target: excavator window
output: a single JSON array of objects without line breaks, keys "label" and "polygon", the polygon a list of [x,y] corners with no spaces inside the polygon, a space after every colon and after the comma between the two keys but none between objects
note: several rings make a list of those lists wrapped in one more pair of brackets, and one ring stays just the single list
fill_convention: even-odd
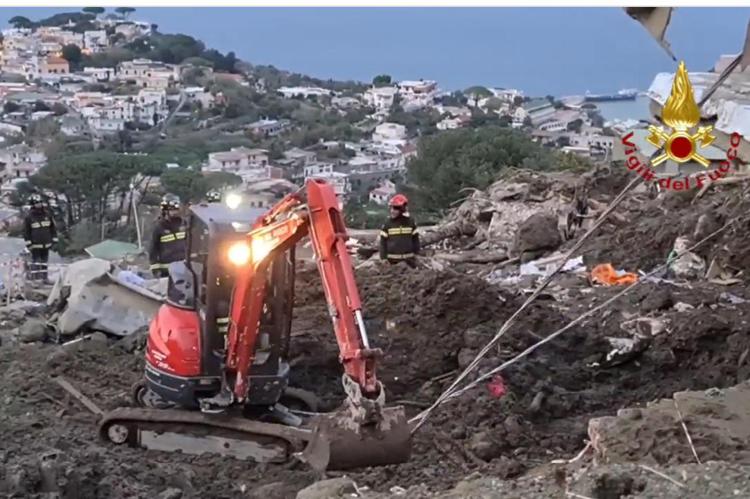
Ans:
[{"label": "excavator window", "polygon": [[169,269],[169,275],[167,293],[167,297],[168,301],[181,308],[194,309],[196,304],[195,302],[196,294],[194,278],[192,273],[184,261],[178,261],[170,264]]}]

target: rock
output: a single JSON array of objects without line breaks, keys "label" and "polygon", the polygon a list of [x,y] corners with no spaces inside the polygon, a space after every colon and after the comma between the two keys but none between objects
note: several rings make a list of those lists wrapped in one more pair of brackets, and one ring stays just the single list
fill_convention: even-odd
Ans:
[{"label": "rock", "polygon": [[514,244],[514,251],[518,253],[533,252],[541,250],[554,250],[562,244],[562,239],[558,230],[558,221],[556,217],[550,213],[541,212],[533,215],[520,224],[516,232]]},{"label": "rock", "polygon": [[100,332],[95,332],[88,338],[88,342],[91,347],[97,348],[106,347],[108,344],[108,338],[105,334]]},{"label": "rock", "polygon": [[692,236],[693,241],[699,241],[715,231],[719,229],[720,225],[716,217],[712,212],[702,214],[698,219]]},{"label": "rock", "polygon": [[69,362],[71,357],[66,349],[62,348],[58,348],[48,355],[46,359],[46,362],[48,366],[53,368],[61,366]]},{"label": "rock", "polygon": [[450,434],[451,438],[455,440],[461,440],[465,438],[466,436],[466,430],[465,426],[458,426],[452,430]]},{"label": "rock", "polygon": [[680,253],[685,253],[671,263],[669,268],[675,277],[682,279],[698,279],[703,278],[706,272],[706,262],[699,256],[692,252],[685,252],[691,245],[690,241],[684,237],[678,237],[675,241],[673,251],[675,254]]},{"label": "rock", "polygon": [[21,342],[28,343],[42,341],[47,338],[47,326],[43,321],[36,319],[29,319],[19,328],[19,338]]},{"label": "rock", "polygon": [[465,347],[473,349],[480,349],[485,346],[490,339],[491,335],[486,334],[482,329],[475,327],[466,330],[463,334],[463,343]]},{"label": "rock", "polygon": [[17,324],[22,323],[28,315],[34,314],[44,306],[36,301],[22,300],[24,301],[15,301],[8,305],[0,307],[0,322],[7,322]]},{"label": "rock", "polygon": [[462,348],[459,352],[457,358],[458,365],[460,369],[464,369],[473,361],[476,356],[477,351],[473,349],[467,348]]},{"label": "rock", "polygon": [[170,487],[160,493],[157,497],[157,499],[181,499],[183,492],[182,490],[172,487]]},{"label": "rock", "polygon": [[503,425],[508,434],[519,435],[523,433],[523,427],[517,416],[510,415],[504,420]]},{"label": "rock", "polygon": [[494,466],[494,471],[500,478],[506,479],[514,477],[520,474],[523,470],[523,466],[516,460],[501,455],[493,464]]},{"label": "rock", "polygon": [[345,477],[341,477],[317,482],[299,491],[296,496],[296,499],[329,499],[342,498],[349,494],[356,493],[356,489],[354,483],[351,479]]},{"label": "rock", "polygon": [[144,349],[146,344],[148,333],[148,327],[144,327],[129,335],[124,337],[115,343],[114,347],[118,348],[126,352],[131,353],[135,351]]},{"label": "rock", "polygon": [[250,499],[286,499],[294,496],[299,486],[294,484],[282,482],[279,481],[260,486],[253,486],[252,489],[248,491]]},{"label": "rock", "polygon": [[467,448],[478,457],[483,460],[488,462],[501,455],[501,446],[492,440],[487,432],[480,432],[473,435],[472,436],[467,444]]}]

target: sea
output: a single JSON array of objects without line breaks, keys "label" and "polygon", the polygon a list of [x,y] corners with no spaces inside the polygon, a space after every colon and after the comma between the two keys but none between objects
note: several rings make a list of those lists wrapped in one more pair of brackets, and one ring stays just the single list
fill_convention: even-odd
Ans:
[{"label": "sea", "polygon": [[649,97],[638,95],[635,100],[625,101],[595,102],[596,105],[605,121],[614,120],[625,120],[629,119],[638,120],[648,120],[650,116],[649,113]]}]

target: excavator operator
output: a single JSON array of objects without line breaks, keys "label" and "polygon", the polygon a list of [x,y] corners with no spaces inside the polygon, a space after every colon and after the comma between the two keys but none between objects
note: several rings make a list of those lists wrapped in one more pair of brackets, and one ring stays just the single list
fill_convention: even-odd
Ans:
[{"label": "excavator operator", "polygon": [[167,193],[161,203],[162,215],[154,228],[149,255],[151,264],[150,268],[155,277],[167,277],[170,263],[184,259],[186,251],[186,229],[184,221],[179,212],[181,207],[179,197]]},{"label": "excavator operator", "polygon": [[416,267],[416,257],[419,253],[420,249],[418,230],[416,224],[408,212],[408,198],[402,194],[397,194],[389,201],[390,217],[380,231],[380,258],[391,263],[397,263],[404,262],[412,268]]}]

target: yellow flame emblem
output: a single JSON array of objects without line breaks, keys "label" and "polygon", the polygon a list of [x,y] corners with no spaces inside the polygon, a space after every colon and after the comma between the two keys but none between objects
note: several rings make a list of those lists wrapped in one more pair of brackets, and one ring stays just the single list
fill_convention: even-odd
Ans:
[{"label": "yellow flame emblem", "polygon": [[650,134],[647,139],[650,143],[659,148],[664,148],[664,152],[656,157],[652,161],[653,166],[657,166],[668,159],[681,163],[696,161],[705,167],[709,167],[710,161],[697,152],[696,142],[703,148],[707,147],[716,139],[711,133],[714,127],[710,126],[700,127],[693,135],[688,131],[700,123],[700,111],[695,101],[692,86],[690,82],[684,61],[681,61],[673,81],[671,93],[664,106],[662,113],[662,121],[674,130],[668,135],[662,127],[654,126],[649,126]]}]

